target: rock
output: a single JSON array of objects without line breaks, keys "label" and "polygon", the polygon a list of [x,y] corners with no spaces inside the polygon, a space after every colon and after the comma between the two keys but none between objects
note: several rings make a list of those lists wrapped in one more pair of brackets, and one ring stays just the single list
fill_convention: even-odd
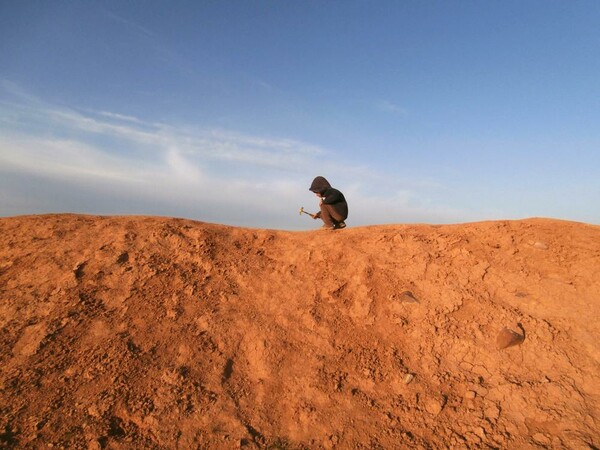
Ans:
[{"label": "rock", "polygon": [[503,328],[497,336],[496,341],[496,346],[499,350],[507,348],[512,346],[521,344],[525,339],[524,335],[511,330],[507,328]]},{"label": "rock", "polygon": [[404,291],[399,295],[398,300],[403,303],[419,303],[418,299],[417,299],[411,291]]},{"label": "rock", "polygon": [[470,400],[475,399],[477,395],[477,393],[476,392],[472,390],[469,390],[464,394],[464,398]]},{"label": "rock", "polygon": [[552,441],[549,437],[542,433],[535,433],[532,437],[535,442],[541,445],[548,446],[550,445]]},{"label": "rock", "polygon": [[544,250],[548,249],[548,247],[545,243],[541,242],[535,242],[533,245],[535,248]]},{"label": "rock", "polygon": [[473,364],[470,363],[465,361],[461,361],[461,362],[459,365],[460,369],[467,371],[471,371],[473,368]]},{"label": "rock", "polygon": [[411,383],[414,379],[414,374],[408,373],[408,375],[407,373],[403,379],[403,381],[406,385],[407,384]]},{"label": "rock", "polygon": [[499,418],[500,414],[500,411],[497,405],[493,403],[489,403],[491,404],[486,405],[484,410],[484,414],[485,418],[491,421],[495,421]]},{"label": "rock", "polygon": [[37,354],[40,347],[41,343],[47,336],[47,331],[45,323],[43,322],[26,327],[21,336],[12,349],[14,355],[18,355],[28,357]]},{"label": "rock", "polygon": [[482,427],[477,427],[472,431],[483,440],[487,439],[486,438],[486,433],[484,428]]},{"label": "rock", "polygon": [[102,448],[102,447],[99,441],[95,439],[88,441],[88,450],[101,450]]},{"label": "rock", "polygon": [[91,405],[88,409],[88,414],[93,417],[95,418],[99,418],[100,416],[99,410],[98,409],[96,405]]},{"label": "rock", "polygon": [[334,435],[332,435],[325,439],[323,443],[323,447],[326,449],[334,449],[337,444],[339,440],[338,436]]},{"label": "rock", "polygon": [[465,437],[468,442],[473,444],[477,444],[481,443],[481,438],[472,432],[469,432],[465,434]]},{"label": "rock", "polygon": [[426,399],[425,404],[425,409],[430,415],[437,416],[442,411],[446,401],[442,398],[436,398],[432,397]]}]

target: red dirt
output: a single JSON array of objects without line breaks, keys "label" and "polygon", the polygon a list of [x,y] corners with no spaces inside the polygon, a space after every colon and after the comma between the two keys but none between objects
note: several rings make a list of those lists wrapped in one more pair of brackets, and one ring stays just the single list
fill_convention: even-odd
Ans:
[{"label": "red dirt", "polygon": [[600,440],[600,226],[545,219],[475,223],[443,226],[397,225],[350,228],[339,231],[294,232],[238,228],[170,218],[50,215],[0,218],[0,447],[55,448],[510,448],[599,448]]}]

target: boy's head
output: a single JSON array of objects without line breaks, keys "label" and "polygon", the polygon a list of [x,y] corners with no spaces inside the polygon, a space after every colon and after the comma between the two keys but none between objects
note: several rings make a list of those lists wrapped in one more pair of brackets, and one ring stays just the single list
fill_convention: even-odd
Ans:
[{"label": "boy's head", "polygon": [[329,183],[325,178],[321,176],[317,176],[313,181],[309,190],[321,197],[324,192],[332,186]]}]

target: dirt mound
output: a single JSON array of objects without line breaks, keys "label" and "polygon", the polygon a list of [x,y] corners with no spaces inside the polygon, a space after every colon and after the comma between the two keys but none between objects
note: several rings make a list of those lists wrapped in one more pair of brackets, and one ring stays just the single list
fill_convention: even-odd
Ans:
[{"label": "dirt mound", "polygon": [[336,231],[292,232],[236,228],[168,218],[50,215],[0,219],[0,447],[109,448],[458,448],[598,448],[600,439],[600,226],[540,219],[443,226],[415,225],[373,226]]}]

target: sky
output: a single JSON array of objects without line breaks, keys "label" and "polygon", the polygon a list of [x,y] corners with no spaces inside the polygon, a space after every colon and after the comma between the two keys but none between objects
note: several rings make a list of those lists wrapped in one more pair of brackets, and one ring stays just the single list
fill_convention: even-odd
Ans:
[{"label": "sky", "polygon": [[600,1],[352,1],[252,1],[0,1],[0,216],[65,212],[108,215],[149,215],[178,217],[236,226],[297,230],[316,228],[318,224],[298,210],[317,211],[318,199],[307,189],[318,174],[344,193],[349,205],[348,227],[398,223],[448,223],[545,217],[600,224]]}]

